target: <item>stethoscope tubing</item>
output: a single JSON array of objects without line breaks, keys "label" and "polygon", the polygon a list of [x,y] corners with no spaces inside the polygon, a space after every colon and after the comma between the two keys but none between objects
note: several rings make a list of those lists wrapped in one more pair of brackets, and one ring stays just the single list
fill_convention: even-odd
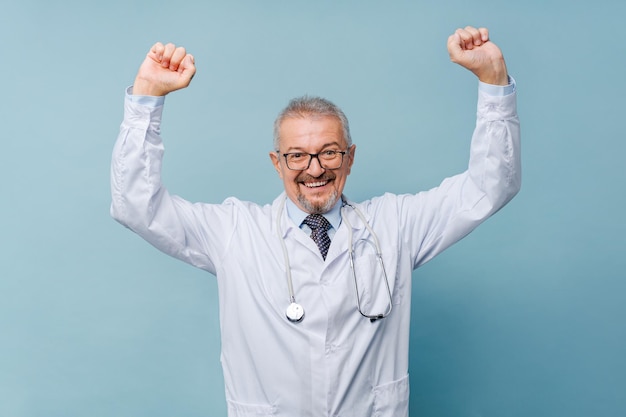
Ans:
[{"label": "stethoscope tubing", "polygon": [[[357,301],[357,307],[360,314],[372,321],[386,317],[392,312],[392,297],[389,283],[385,268],[379,241],[377,235],[369,224],[361,211],[350,203],[342,196],[342,206],[341,208],[342,220],[346,221],[349,231],[349,253],[350,265],[353,275]],[[354,264],[353,233],[352,226],[347,216],[343,214],[346,206],[351,207],[363,223],[373,239],[376,251],[376,256],[381,266],[389,299],[389,305],[387,310],[383,313],[375,315],[368,315],[362,312],[360,301],[358,286]],[[304,317],[304,310],[302,306],[296,302],[295,294],[288,252],[282,233],[281,221],[287,197],[286,195],[280,206],[276,219],[277,232],[281,245],[283,253],[286,272],[286,277],[289,295],[289,305],[286,311],[286,315],[290,322],[301,322]]]}]

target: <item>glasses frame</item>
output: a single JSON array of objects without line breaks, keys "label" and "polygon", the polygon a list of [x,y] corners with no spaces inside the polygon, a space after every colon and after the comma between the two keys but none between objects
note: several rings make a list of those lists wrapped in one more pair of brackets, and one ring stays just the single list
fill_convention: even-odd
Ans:
[{"label": "glasses frame", "polygon": [[[289,170],[296,171],[304,171],[309,169],[313,158],[316,158],[321,168],[329,170],[334,170],[339,169],[343,166],[344,157],[350,150],[340,151],[333,151],[341,155],[341,161],[338,167],[333,168],[329,168],[325,166],[319,156],[321,154],[328,151],[328,150],[320,152],[314,154],[303,152],[295,152],[280,154],[278,150],[276,153],[283,156],[286,165]],[[293,154],[301,154],[308,155],[309,159],[308,163],[305,168],[298,169],[290,167],[288,162],[287,157]]]}]

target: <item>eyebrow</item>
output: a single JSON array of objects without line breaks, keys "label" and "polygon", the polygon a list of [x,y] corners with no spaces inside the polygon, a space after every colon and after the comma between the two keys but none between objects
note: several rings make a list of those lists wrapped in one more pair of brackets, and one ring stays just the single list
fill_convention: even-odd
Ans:
[{"label": "eyebrow", "polygon": [[[320,151],[332,146],[336,146],[341,149],[341,145],[338,142],[335,141],[324,144],[320,149]],[[291,147],[287,149],[286,148],[286,153],[293,152],[299,152],[308,153],[301,147]]]}]

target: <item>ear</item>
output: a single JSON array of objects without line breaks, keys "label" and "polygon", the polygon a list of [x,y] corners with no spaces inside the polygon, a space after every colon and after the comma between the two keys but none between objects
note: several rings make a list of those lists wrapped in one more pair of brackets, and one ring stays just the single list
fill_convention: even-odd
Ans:
[{"label": "ear", "polygon": [[277,152],[270,152],[269,155],[272,163],[280,178],[282,179],[282,173],[280,161],[279,156]]},{"label": "ear", "polygon": [[348,174],[351,172],[351,168],[354,162],[354,160],[356,149],[356,145],[353,144],[349,149],[349,152],[347,164],[347,172]]}]

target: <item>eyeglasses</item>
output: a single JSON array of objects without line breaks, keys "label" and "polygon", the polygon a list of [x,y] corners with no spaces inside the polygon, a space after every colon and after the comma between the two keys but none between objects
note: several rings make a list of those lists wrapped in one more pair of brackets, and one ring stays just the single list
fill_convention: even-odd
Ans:
[{"label": "eyeglasses", "polygon": [[316,158],[322,168],[332,170],[340,168],[343,162],[343,158],[347,151],[325,150],[319,153],[315,154],[300,152],[287,153],[282,154],[285,159],[287,167],[291,170],[302,171],[307,170],[310,166],[312,159]]}]

